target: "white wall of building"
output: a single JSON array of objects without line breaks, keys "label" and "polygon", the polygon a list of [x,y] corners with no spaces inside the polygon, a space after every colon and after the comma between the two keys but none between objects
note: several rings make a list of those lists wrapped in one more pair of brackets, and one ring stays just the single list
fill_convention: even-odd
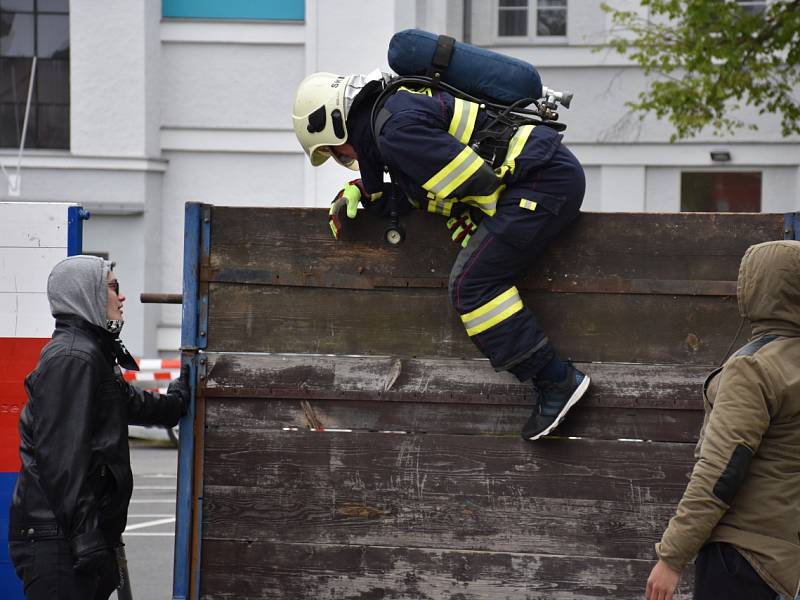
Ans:
[{"label": "white wall of building", "polygon": [[[142,291],[179,292],[182,284],[183,212],[186,201],[234,205],[285,206],[327,206],[336,190],[355,175],[332,163],[312,170],[295,139],[290,118],[295,88],[305,76],[315,71],[362,72],[385,68],[388,39],[397,30],[415,26],[464,38],[465,6],[470,5],[471,40],[536,64],[546,85],[575,92],[572,108],[560,111],[568,126],[564,140],[585,166],[588,187],[583,209],[597,211],[677,211],[680,206],[680,173],[687,170],[761,170],[763,211],[778,212],[800,209],[800,137],[781,138],[777,118],[768,116],[756,120],[760,129],[720,138],[705,134],[686,142],[670,144],[671,126],[661,120],[631,116],[624,104],[642,90],[646,82],[639,68],[610,50],[593,51],[593,46],[606,40],[608,21],[597,0],[570,0],[567,38],[512,45],[496,38],[496,2],[492,0],[336,0],[306,0],[304,22],[230,21],[161,19],[161,1],[71,0],[71,148],[68,152],[28,151],[23,161],[22,201],[58,200],[80,202],[95,214],[84,226],[84,250],[106,253],[119,264],[117,270],[127,300],[125,341],[136,355],[174,352],[179,344],[180,307],[141,306],[137,298]],[[722,166],[710,161],[711,149],[728,149],[732,160]],[[15,159],[12,151],[0,151],[0,158],[7,166]],[[636,0],[618,0],[614,3],[637,8]]]}]

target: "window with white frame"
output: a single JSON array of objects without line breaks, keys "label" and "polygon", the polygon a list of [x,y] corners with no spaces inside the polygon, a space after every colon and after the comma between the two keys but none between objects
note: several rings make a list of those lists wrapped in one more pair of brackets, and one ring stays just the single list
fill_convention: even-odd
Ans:
[{"label": "window with white frame", "polygon": [[0,0],[0,148],[19,147],[22,139],[33,58],[38,57],[28,117],[25,147],[41,149],[69,149],[69,0]]},{"label": "window with white frame", "polygon": [[565,37],[567,32],[567,0],[497,0],[498,27],[497,34],[498,38],[515,37],[535,38],[554,37]]},{"label": "window with white frame", "polygon": [[746,12],[752,15],[762,14],[766,9],[768,0],[737,0],[737,2],[742,9]]}]

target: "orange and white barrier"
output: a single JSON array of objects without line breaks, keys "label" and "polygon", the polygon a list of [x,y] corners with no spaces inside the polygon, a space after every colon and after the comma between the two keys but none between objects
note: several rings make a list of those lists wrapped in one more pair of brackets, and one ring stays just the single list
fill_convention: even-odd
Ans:
[{"label": "orange and white barrier", "polygon": [[164,386],[170,381],[179,377],[181,363],[180,359],[137,359],[137,363],[141,371],[123,371],[123,376],[125,380],[130,382],[137,387],[143,388],[148,391],[157,391],[165,394],[167,388]]}]

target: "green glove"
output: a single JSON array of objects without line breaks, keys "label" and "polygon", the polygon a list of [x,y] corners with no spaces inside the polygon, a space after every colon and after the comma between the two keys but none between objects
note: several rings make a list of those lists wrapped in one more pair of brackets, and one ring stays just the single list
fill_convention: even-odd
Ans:
[{"label": "green glove", "polygon": [[339,213],[342,208],[346,206],[346,214],[351,220],[357,216],[357,211],[363,192],[361,181],[357,179],[347,183],[334,199],[329,210],[329,224],[333,237],[338,240],[342,229],[342,224],[339,218]]},{"label": "green glove", "polygon": [[356,184],[352,182],[348,182],[344,187],[341,194],[346,198],[347,212],[347,216],[352,219],[356,217],[359,204],[362,195],[361,188]]},{"label": "green glove", "polygon": [[451,234],[451,238],[454,242],[459,243],[462,247],[466,247],[472,235],[476,231],[477,226],[471,218],[470,213],[466,212],[457,217],[451,217],[447,222],[447,227]]}]

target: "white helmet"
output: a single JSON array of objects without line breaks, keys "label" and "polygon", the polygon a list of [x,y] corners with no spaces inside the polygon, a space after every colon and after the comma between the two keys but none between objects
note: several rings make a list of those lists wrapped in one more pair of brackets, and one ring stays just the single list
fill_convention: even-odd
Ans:
[{"label": "white helmet", "polygon": [[348,84],[356,75],[337,75],[332,73],[318,72],[307,77],[300,84],[297,90],[293,111],[294,129],[297,137],[313,166],[319,166],[332,156],[344,166],[351,166],[343,163],[328,148],[346,143],[348,136],[346,124],[346,114],[350,103],[346,101]]}]

